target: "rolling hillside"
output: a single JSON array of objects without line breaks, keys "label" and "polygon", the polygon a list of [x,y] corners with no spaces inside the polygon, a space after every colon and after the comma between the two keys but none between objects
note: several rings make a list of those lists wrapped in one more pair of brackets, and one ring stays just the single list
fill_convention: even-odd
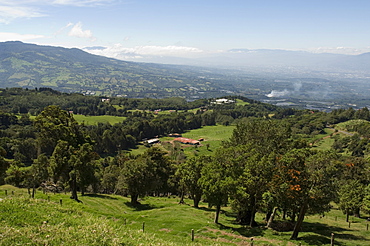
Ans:
[{"label": "rolling hillside", "polygon": [[140,97],[160,98],[172,96],[191,98],[218,96],[225,94],[225,87],[206,79],[201,72],[195,74],[180,67],[165,65],[127,62],[95,55],[74,48],[70,49],[59,47],[41,46],[19,42],[5,42],[0,44],[0,87],[24,87],[28,88],[47,87],[65,92],[76,92],[93,95]]}]

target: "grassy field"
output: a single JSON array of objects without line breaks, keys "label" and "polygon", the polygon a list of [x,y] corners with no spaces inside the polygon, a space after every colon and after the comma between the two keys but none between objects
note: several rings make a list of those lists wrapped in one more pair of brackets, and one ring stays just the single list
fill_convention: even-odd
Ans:
[{"label": "grassy field", "polygon": [[[186,200],[186,205],[179,205],[179,197],[147,197],[141,200],[141,204],[137,207],[132,207],[129,202],[129,198],[113,195],[91,194],[79,197],[83,203],[77,203],[69,198],[68,194],[44,194],[38,190],[35,199],[28,198],[27,190],[7,186],[0,186],[0,222],[0,245],[145,245],[249,245],[253,236],[254,245],[329,245],[331,233],[335,234],[335,245],[369,245],[370,233],[366,230],[368,222],[364,219],[350,218],[351,225],[345,221],[345,216],[335,208],[324,216],[315,215],[306,217],[298,242],[289,240],[291,232],[280,232],[265,228],[263,220],[263,214],[258,213],[256,219],[260,226],[253,228],[238,225],[234,223],[235,218],[230,208],[224,208],[220,218],[220,224],[213,224],[214,209],[207,208],[207,204],[201,203],[199,209],[192,207],[190,200]],[[191,241],[191,232],[193,228],[195,237],[194,242]]]},{"label": "grassy field", "polygon": [[[217,148],[221,146],[222,141],[228,140],[231,136],[235,126],[229,126],[217,125],[215,126],[205,126],[201,128],[192,130],[182,134],[183,137],[192,139],[197,140],[203,137],[204,141],[199,142],[202,143],[198,146],[182,144],[181,146],[184,150],[184,151],[187,156],[202,155],[212,155]],[[160,139],[162,143],[170,142],[175,138],[168,137],[164,137]]]},{"label": "grassy field", "polygon": [[[119,123],[127,119],[126,118],[126,117],[113,116],[107,115],[95,116],[75,115],[74,113],[73,118],[79,123],[83,123],[86,125],[96,125],[99,123],[109,123],[112,125],[116,124],[114,123]],[[30,119],[34,120],[37,117],[35,116],[30,116]]]},{"label": "grassy field", "polygon": [[74,119],[78,122],[80,123],[84,123],[86,125],[96,125],[99,123],[109,123],[112,125],[116,124],[114,123],[119,123],[125,120],[126,118],[127,117],[122,117],[106,115],[100,116],[93,116],[77,115],[73,115]]}]

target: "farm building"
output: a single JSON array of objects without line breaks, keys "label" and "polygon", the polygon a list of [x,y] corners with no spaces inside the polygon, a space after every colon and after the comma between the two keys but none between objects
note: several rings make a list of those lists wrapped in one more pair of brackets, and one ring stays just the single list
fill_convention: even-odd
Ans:
[{"label": "farm building", "polygon": [[176,138],[172,141],[176,141],[184,144],[199,145],[200,143],[199,141],[192,139],[181,137],[177,137],[179,138]]},{"label": "farm building", "polygon": [[167,135],[170,137],[182,137],[182,135],[178,133],[172,133]]},{"label": "farm building", "polygon": [[147,143],[150,144],[158,143],[161,141],[157,138],[153,138],[155,139],[151,139],[147,140]]},{"label": "farm building", "polygon": [[215,104],[222,104],[235,103],[235,101],[233,100],[228,99],[224,98],[220,98],[222,99],[217,99],[213,102],[210,103]]}]

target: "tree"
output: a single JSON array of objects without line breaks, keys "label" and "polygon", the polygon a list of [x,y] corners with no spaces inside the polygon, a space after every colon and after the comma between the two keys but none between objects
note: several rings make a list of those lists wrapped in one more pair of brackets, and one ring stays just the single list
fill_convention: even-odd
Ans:
[{"label": "tree", "polygon": [[198,157],[194,157],[179,165],[176,174],[180,180],[180,185],[185,187],[190,194],[193,200],[195,208],[198,208],[203,192],[203,190],[199,182],[201,178],[203,169],[207,162],[208,164],[211,158],[207,156],[202,156]]},{"label": "tree", "polygon": [[363,184],[358,180],[348,180],[346,183],[342,184],[339,190],[339,207],[345,212],[347,216],[347,220],[346,220],[348,223],[348,217],[350,213],[353,213],[356,217],[360,217],[360,213],[359,213],[361,206],[362,208],[363,200],[365,195],[364,190],[365,192],[365,185]]},{"label": "tree", "polygon": [[49,106],[36,117],[35,122],[35,126],[40,131],[37,139],[39,144],[39,153],[51,154],[49,169],[54,182],[60,181],[71,189],[71,198],[78,201],[77,191],[79,187],[84,192],[86,186],[94,182],[94,176],[96,167],[93,161],[97,156],[92,149],[90,137],[85,134],[81,127],[74,119],[72,115],[56,106]]},{"label": "tree", "polygon": [[364,193],[365,195],[363,201],[363,210],[364,208],[365,212],[370,213],[370,184],[366,186]]},{"label": "tree", "polygon": [[339,203],[341,208],[347,215],[347,221],[350,214],[355,214],[353,215],[360,218],[360,210],[362,205],[362,201],[365,195],[364,192],[365,187],[369,184],[370,174],[370,167],[369,162],[365,159],[361,157],[355,157],[351,156],[345,158],[341,165],[342,171],[339,181],[340,188],[339,193]]},{"label": "tree", "polygon": [[218,158],[213,158],[212,161],[205,163],[203,168],[201,177],[198,182],[202,187],[205,198],[210,205],[216,207],[214,223],[219,223],[219,216],[221,209],[221,207],[227,204],[228,200],[229,192],[231,186],[232,188],[233,181],[229,175],[228,177],[227,170],[227,166],[225,166],[223,162],[220,162]]},{"label": "tree", "polygon": [[49,178],[49,170],[48,172],[49,165],[49,161],[46,155],[44,154],[40,154],[37,159],[35,159],[33,164],[31,166],[32,184],[32,198],[34,198],[35,190],[36,187],[41,183]]},{"label": "tree", "polygon": [[231,189],[230,197],[232,207],[237,213],[237,221],[242,224],[256,225],[254,217],[257,210],[263,202],[262,196],[268,189],[273,174],[272,171],[276,160],[276,156],[284,153],[293,146],[298,144],[290,140],[291,133],[287,124],[276,121],[266,120],[257,120],[246,120],[238,125],[229,141],[223,144],[224,151],[222,156],[217,157],[221,162],[228,163],[231,179],[235,180],[234,189]]},{"label": "tree", "polygon": [[34,122],[36,128],[39,131],[37,140],[39,148],[39,154],[45,153],[49,156],[52,154],[59,140],[67,141],[70,146],[77,147],[86,142],[90,142],[90,138],[85,135],[80,126],[74,119],[72,115],[66,111],[62,110],[60,107],[54,106],[48,106],[37,116]]},{"label": "tree", "polygon": [[4,184],[4,180],[6,173],[7,168],[8,170],[9,164],[4,158],[6,156],[6,152],[4,148],[0,146],[0,184]]},{"label": "tree", "polygon": [[15,185],[13,186],[19,187],[26,178],[27,170],[28,169],[24,167],[23,163],[16,161],[14,161],[14,162],[10,164],[10,166],[6,171],[5,183]]},{"label": "tree", "polygon": [[293,150],[284,155],[281,161],[283,165],[279,165],[283,167],[286,164],[293,164],[297,166],[296,162],[299,162],[298,169],[294,168],[294,175],[289,175],[292,177],[286,181],[294,192],[296,202],[299,208],[299,212],[297,220],[295,224],[291,239],[297,239],[305,216],[307,212],[312,213],[322,213],[330,210],[330,202],[335,199],[337,189],[335,181],[338,176],[338,167],[339,165],[337,161],[338,157],[335,153],[327,151],[310,151],[303,149],[301,150]]},{"label": "tree", "polygon": [[120,173],[120,170],[118,166],[113,164],[110,165],[104,168],[101,184],[101,186],[103,190],[104,193],[116,193],[116,187]]},{"label": "tree", "polygon": [[165,152],[156,147],[149,148],[141,155],[134,159],[126,160],[122,163],[118,163],[121,167],[121,173],[118,179],[117,188],[122,192],[127,192],[131,197],[131,201],[132,205],[138,205],[138,197],[145,195],[150,192],[159,194],[161,192],[166,190],[167,186],[167,182],[171,173],[171,162]]},{"label": "tree", "polygon": [[78,148],[74,150],[72,156],[70,157],[69,164],[72,170],[70,173],[70,177],[73,178],[72,183],[77,185],[74,188],[75,195],[74,199],[77,200],[77,186],[81,191],[83,196],[87,186],[97,183],[98,181],[95,174],[98,169],[97,163],[95,162],[99,157],[93,150],[92,146],[88,143],[85,143]]}]

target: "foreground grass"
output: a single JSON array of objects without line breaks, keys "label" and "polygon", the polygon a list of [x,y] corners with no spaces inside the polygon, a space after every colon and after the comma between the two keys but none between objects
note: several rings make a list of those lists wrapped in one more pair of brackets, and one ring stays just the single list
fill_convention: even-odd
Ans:
[{"label": "foreground grass", "polygon": [[[335,232],[335,245],[369,245],[370,233],[366,229],[366,219],[351,218],[351,225],[345,222],[345,217],[339,210],[334,209],[323,217],[316,215],[306,217],[298,242],[289,240],[291,232],[280,232],[264,228],[263,214],[257,214],[256,219],[261,226],[253,228],[241,226],[234,223],[235,219],[234,215],[229,208],[224,208],[220,218],[220,224],[213,224],[214,210],[209,208],[202,202],[199,209],[192,207],[190,200],[186,200],[187,205],[180,205],[178,197],[168,197],[164,198],[150,197],[141,200],[141,205],[134,207],[130,205],[128,198],[112,195],[92,194],[80,197],[82,203],[77,203],[70,199],[64,194],[43,194],[38,190],[35,199],[29,199],[26,190],[15,188],[11,186],[0,186],[0,219],[0,245],[163,245],[249,245],[253,236],[255,245],[330,245],[330,234]],[[191,229],[195,230],[195,241],[191,241]],[[5,190],[9,193],[5,197]]]}]

